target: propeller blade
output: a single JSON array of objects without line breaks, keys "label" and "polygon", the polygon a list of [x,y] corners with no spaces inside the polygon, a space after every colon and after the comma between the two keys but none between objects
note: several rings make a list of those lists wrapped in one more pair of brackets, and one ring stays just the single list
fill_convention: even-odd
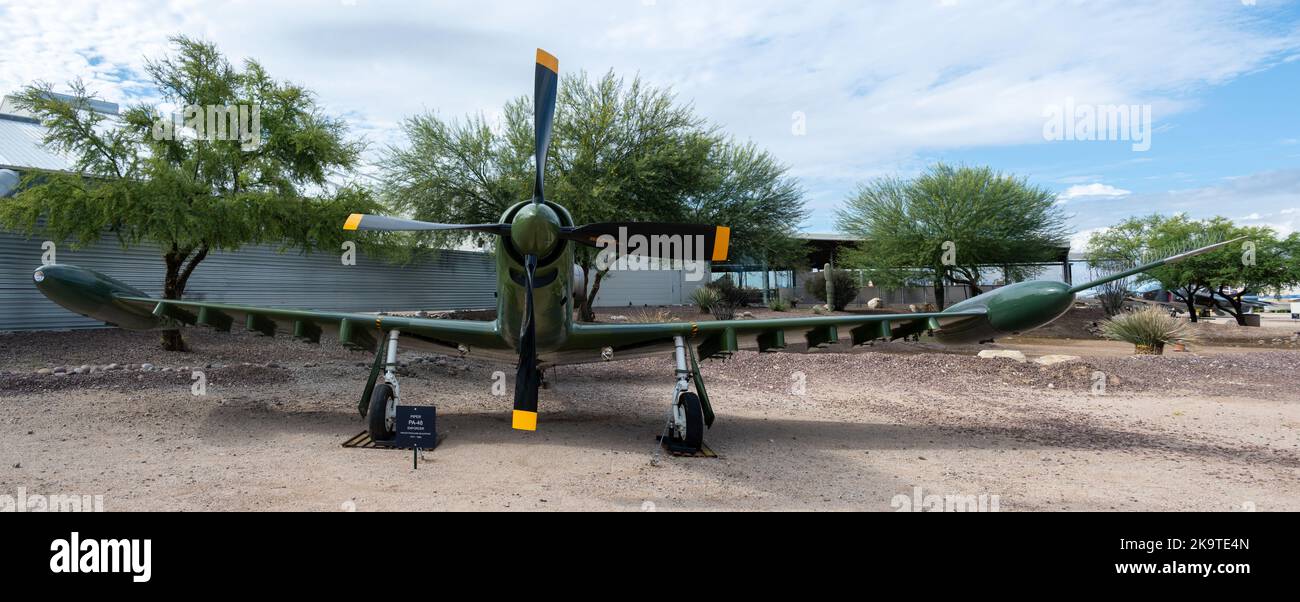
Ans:
[{"label": "propeller blade", "polygon": [[344,230],[354,231],[358,230],[367,231],[472,231],[500,235],[509,235],[511,225],[503,223],[470,225],[456,224],[441,224],[384,216],[357,214],[353,214],[345,221]]},{"label": "propeller blade", "polygon": [[534,103],[535,107],[535,185],[533,203],[542,203],[544,196],[544,178],[547,155],[550,143],[558,90],[558,59],[544,50],[538,48],[536,58]]},{"label": "propeller blade", "polygon": [[[685,259],[671,256],[676,254],[678,249],[688,249],[692,260],[725,261],[729,251],[730,228],[723,226],[637,222],[592,224],[561,229],[560,238],[596,247],[601,236],[608,236],[618,243],[620,252],[625,249],[627,255],[637,255],[670,259]],[[682,236],[681,245],[665,244],[663,237]],[[643,236],[647,244],[639,245],[631,244],[631,236]],[[704,249],[699,252],[701,241]]]},{"label": "propeller blade", "polygon": [[512,427],[518,430],[535,431],[537,422],[538,396],[539,383],[537,364],[536,339],[536,329],[534,319],[534,278],[538,260],[535,255],[528,255],[525,259],[526,286],[525,295],[525,312],[519,343],[519,360],[515,382],[516,386],[514,409],[512,419]]}]

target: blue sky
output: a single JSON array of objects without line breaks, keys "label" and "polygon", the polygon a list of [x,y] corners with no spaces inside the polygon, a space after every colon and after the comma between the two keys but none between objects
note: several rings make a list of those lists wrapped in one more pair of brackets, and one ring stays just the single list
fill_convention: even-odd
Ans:
[{"label": "blue sky", "polygon": [[[113,3],[0,0],[0,93],[37,79],[61,82],[80,76],[106,100],[125,103],[151,100],[152,91],[141,82],[143,57],[163,54],[169,34],[183,33],[212,40],[233,58],[256,57],[275,75],[315,89],[327,110],[344,117],[376,150],[403,143],[398,126],[403,117],[429,109],[449,118],[479,112],[492,118],[508,98],[531,92],[533,48],[544,47],[560,57],[561,70],[634,74],[666,87],[737,138],[752,140],[780,158],[803,183],[812,213],[805,230],[832,231],[835,210],[859,183],[881,176],[909,177],[936,161],[994,166],[1057,192],[1078,238],[1132,214],[1188,212],[1195,217],[1224,216],[1288,233],[1300,229],[1300,4],[1291,0],[1014,1],[1010,0],[788,1],[770,0],[631,0],[532,2],[509,0],[405,3],[370,0]],[[1136,152],[1129,141],[1046,140],[1044,111],[1069,99],[1078,106],[1150,108],[1150,150]]]}]

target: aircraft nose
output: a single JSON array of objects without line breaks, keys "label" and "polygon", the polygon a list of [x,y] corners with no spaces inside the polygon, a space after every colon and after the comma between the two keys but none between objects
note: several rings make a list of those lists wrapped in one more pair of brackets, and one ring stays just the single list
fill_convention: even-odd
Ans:
[{"label": "aircraft nose", "polygon": [[520,209],[512,221],[510,237],[517,250],[522,254],[542,256],[550,252],[559,241],[559,218],[549,206],[538,204],[529,204]]}]

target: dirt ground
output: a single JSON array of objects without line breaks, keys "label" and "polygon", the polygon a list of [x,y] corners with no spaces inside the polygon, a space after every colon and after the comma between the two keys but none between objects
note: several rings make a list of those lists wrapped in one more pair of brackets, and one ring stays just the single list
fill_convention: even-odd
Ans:
[{"label": "dirt ground", "polygon": [[[1071,353],[1082,359],[1050,366],[974,357],[975,349],[899,342],[844,353],[764,354],[745,352],[703,368],[719,420],[705,437],[719,459],[676,458],[659,453],[654,437],[662,430],[672,384],[669,357],[556,368],[547,374],[552,387],[542,392],[539,432],[521,433],[509,429],[510,397],[493,395],[494,371],[514,377],[509,367],[405,354],[404,402],[436,405],[445,442],[413,471],[410,452],[342,448],[341,443],[365,428],[355,408],[370,358],[327,342],[315,347],[290,340],[188,330],[193,353],[173,354],[157,350],[156,334],[104,331],[0,334],[0,495],[103,495],[106,510],[756,510],[893,510],[915,496],[994,496],[999,510],[1300,510],[1300,351],[1199,346],[1190,353],[1135,358],[1120,342],[1045,338],[1008,340],[996,346],[1036,356]],[[207,395],[193,396],[191,374],[196,368],[207,375]],[[38,374],[38,370],[83,368],[86,374]]]}]

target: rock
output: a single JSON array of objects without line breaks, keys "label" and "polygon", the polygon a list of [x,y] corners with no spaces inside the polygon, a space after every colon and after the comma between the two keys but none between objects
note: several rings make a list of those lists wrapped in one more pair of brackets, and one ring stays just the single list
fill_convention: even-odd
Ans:
[{"label": "rock", "polygon": [[318,364],[309,362],[303,364],[304,369],[305,368],[312,368],[317,367]]},{"label": "rock", "polygon": [[867,302],[867,307],[870,309],[880,309],[883,305],[883,301],[879,298],[873,298]]},{"label": "rock", "polygon": [[107,365],[105,369],[108,370],[117,370],[121,368],[122,366],[116,363],[112,363],[108,365]]},{"label": "rock", "polygon": [[1082,359],[1078,356],[1068,355],[1046,355],[1033,359],[1034,362],[1045,366],[1049,366],[1061,363],[1076,361]]},{"label": "rock", "polygon": [[58,366],[53,369],[53,374],[65,374],[68,372],[68,368],[65,366]]},{"label": "rock", "polygon": [[73,369],[72,373],[78,375],[83,374],[87,371],[81,367],[78,367]]},{"label": "rock", "polygon": [[630,321],[628,317],[623,315],[612,315],[607,318],[607,322],[616,323],[626,323]]},{"label": "rock", "polygon": [[751,312],[746,311],[741,313],[741,317],[744,318],[752,318],[754,317],[752,313],[753,312]]},{"label": "rock", "polygon": [[145,363],[140,365],[140,369],[146,371],[151,371],[154,369],[154,365],[150,363]]},{"label": "rock", "polygon": [[275,369],[276,368],[280,368],[280,365],[275,362],[268,362],[266,365],[267,368],[271,368]]},{"label": "rock", "polygon": [[1028,360],[1022,352],[1014,350],[989,350],[981,350],[977,356],[984,359],[1010,359],[1020,363],[1024,363]]},{"label": "rock", "polygon": [[51,369],[47,368],[43,368],[36,371],[36,375],[45,376],[51,375],[55,372]]}]

